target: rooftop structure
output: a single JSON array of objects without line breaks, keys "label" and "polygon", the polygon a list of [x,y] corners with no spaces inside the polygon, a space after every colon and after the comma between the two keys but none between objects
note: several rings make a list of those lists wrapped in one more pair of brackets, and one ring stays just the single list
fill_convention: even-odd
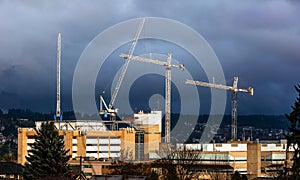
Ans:
[{"label": "rooftop structure", "polygon": [[0,162],[0,179],[4,178],[11,179],[20,179],[21,177],[22,171],[22,167],[21,165],[14,162]]},{"label": "rooftop structure", "polygon": [[149,113],[145,113],[142,111],[137,112],[139,113],[134,114],[134,123],[137,125],[143,125],[150,124],[148,125],[158,124],[159,126],[159,132],[162,132],[162,111],[152,111]]}]

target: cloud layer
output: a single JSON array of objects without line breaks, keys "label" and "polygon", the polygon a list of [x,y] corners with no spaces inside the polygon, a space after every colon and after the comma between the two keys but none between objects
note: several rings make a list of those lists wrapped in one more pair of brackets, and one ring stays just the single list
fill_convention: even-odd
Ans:
[{"label": "cloud layer", "polygon": [[[226,79],[231,83],[234,76],[239,76],[239,86],[243,87],[254,86],[255,96],[239,95],[239,113],[244,114],[280,114],[289,112],[296,96],[293,86],[300,83],[300,26],[299,22],[300,12],[300,2],[287,0],[263,1],[254,0],[242,1],[235,0],[223,1],[214,0],[206,1],[164,1],[156,0],[150,1],[142,0],[118,1],[114,0],[90,1],[39,1],[35,0],[23,1],[16,1],[2,0],[0,4],[0,88],[0,109],[19,108],[29,108],[36,111],[55,111],[56,69],[56,37],[58,32],[62,32],[62,91],[63,109],[67,110],[72,109],[71,92],[73,74],[78,60],[84,49],[93,38],[107,28],[122,21],[146,16],[170,18],[190,26],[205,38],[214,50],[223,67]],[[145,48],[154,49],[155,42],[145,43]],[[197,77],[198,73],[193,75],[195,79],[204,81],[212,77]],[[230,112],[230,103],[229,98],[227,112]]]}]

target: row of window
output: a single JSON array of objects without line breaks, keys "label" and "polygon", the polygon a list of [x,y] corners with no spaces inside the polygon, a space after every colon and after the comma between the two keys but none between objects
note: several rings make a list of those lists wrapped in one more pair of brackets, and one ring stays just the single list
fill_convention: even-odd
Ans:
[{"label": "row of window", "polygon": [[[266,159],[266,162],[281,161],[285,161],[285,159]],[[265,161],[264,157],[263,159],[262,157],[261,161]]]},{"label": "row of window", "polygon": [[[84,168],[93,168],[93,165],[87,164],[83,165]],[[107,169],[108,168],[107,165],[102,165],[102,169]],[[78,166],[80,165],[77,164],[70,164],[71,167]]]},{"label": "row of window", "polygon": [[[96,146],[94,145],[98,146],[96,145],[103,146],[120,146],[120,144],[86,144],[86,146]],[[73,146],[76,146],[76,144],[74,145],[73,143]]]},{"label": "row of window", "polygon": [[[89,136],[88,139],[120,139],[120,137],[116,136],[103,136],[99,137],[95,136]],[[77,136],[73,136],[73,139],[77,139]]]},{"label": "row of window", "polygon": [[[86,153],[109,153],[109,151],[86,151]],[[110,151],[110,153],[120,153],[120,151]],[[73,151],[73,153],[78,153],[75,151]]]}]

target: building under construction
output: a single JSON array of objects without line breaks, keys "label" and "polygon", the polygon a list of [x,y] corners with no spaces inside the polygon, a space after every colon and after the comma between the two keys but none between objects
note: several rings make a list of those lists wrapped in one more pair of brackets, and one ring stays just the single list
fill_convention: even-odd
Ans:
[{"label": "building under construction", "polygon": [[[134,56],[132,55],[143,26],[144,19],[140,25],[129,54],[121,54],[121,57],[126,59],[125,67],[117,84],[110,103],[107,106],[104,100],[100,95],[100,114],[105,115],[109,115],[113,118],[109,121],[83,120],[65,121],[62,120],[60,93],[60,74],[61,34],[58,35],[57,71],[57,109],[55,115],[55,126],[57,127],[59,134],[64,140],[65,148],[70,150],[67,154],[71,156],[69,163],[77,165],[83,163],[85,173],[89,177],[108,173],[105,166],[110,166],[112,161],[135,161],[147,163],[151,165],[151,162],[160,159],[158,155],[164,147],[170,147],[165,145],[170,143],[171,111],[171,67],[175,68],[184,69],[183,64],[171,64],[171,54],[168,55],[167,62]],[[240,91],[249,93],[253,96],[253,89],[249,87],[248,89],[241,89],[237,88],[237,79],[236,77],[233,86],[227,86],[195,81],[187,81],[187,83],[206,87],[223,89],[233,91],[232,126],[232,142],[224,143],[198,144],[178,144],[175,152],[180,153],[187,149],[191,150],[197,154],[191,173],[200,174],[202,178],[207,174],[232,174],[237,171],[248,176],[250,180],[259,177],[271,177],[282,171],[285,165],[288,165],[291,161],[292,153],[286,153],[287,145],[286,141],[274,143],[245,142],[237,141],[237,106],[236,93]],[[161,141],[162,125],[162,111],[153,111],[147,114],[140,112],[134,115],[134,120],[132,123],[115,120],[117,111],[114,107],[114,102],[116,98],[126,71],[130,59],[160,65],[166,67],[165,136],[165,140],[164,145]],[[39,129],[44,121],[37,121],[34,128],[18,128],[18,163],[24,165],[26,161],[26,157],[30,149],[30,145],[34,143],[36,134],[35,128]],[[101,108],[104,103],[105,109]],[[81,162],[83,156],[85,161]],[[206,179],[210,179],[208,175]]]}]

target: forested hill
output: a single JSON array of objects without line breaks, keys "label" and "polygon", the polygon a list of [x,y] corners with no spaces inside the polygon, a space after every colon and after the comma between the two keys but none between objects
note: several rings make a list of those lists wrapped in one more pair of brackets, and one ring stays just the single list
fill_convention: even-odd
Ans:
[{"label": "forested hill", "polygon": [[[30,110],[14,109],[10,109],[7,113],[3,113],[0,109],[0,118],[1,126],[9,126],[9,124],[18,125],[16,126],[23,127],[34,126],[34,121],[53,120],[54,118],[54,112],[47,113],[33,112]],[[257,128],[268,129],[287,129],[287,121],[285,115],[239,115],[238,118],[238,126],[253,126]],[[63,112],[63,120],[75,120],[76,118],[83,119],[97,120],[100,117],[96,114],[92,115],[83,115],[79,113],[75,115],[73,111]],[[225,115],[222,122],[221,126],[231,125],[231,115]],[[205,123],[209,116],[207,115],[198,115],[198,123]],[[191,118],[195,118],[195,115],[181,115],[181,118],[186,119],[187,121]],[[172,114],[172,120],[173,124],[175,124],[179,116],[178,114]],[[133,114],[129,115],[120,115],[120,117],[133,117]],[[18,121],[18,123],[15,122]]]},{"label": "forested hill", "polygon": [[[16,158],[17,152],[17,128],[22,127],[35,127],[35,121],[52,120],[54,119],[54,113],[45,113],[33,112],[29,110],[16,109],[12,109],[4,113],[0,109],[0,139],[5,140],[0,143],[0,161],[7,154],[11,151]],[[249,115],[245,116],[238,116],[238,127],[249,126],[255,127],[257,129],[283,129],[287,130],[287,121],[284,115],[280,115],[276,116],[268,115]],[[202,115],[198,116],[192,115],[181,115],[180,118],[182,118],[185,122],[189,122],[190,119],[198,118],[198,128],[202,124],[206,123],[209,116],[207,115]],[[97,114],[90,116],[84,115],[77,113],[76,116],[79,119],[83,119],[96,120],[100,118]],[[75,120],[75,114],[71,111],[69,112],[63,112],[63,120]],[[230,126],[231,122],[231,115],[225,115],[222,122],[221,127],[226,127]],[[178,114],[172,114],[172,121],[170,125],[175,126],[179,116]],[[133,119],[133,114],[129,115],[120,115],[120,117],[125,117]],[[165,123],[162,123],[163,128]],[[161,121],[164,122],[164,119]]]},{"label": "forested hill", "polygon": [[[238,126],[253,126],[257,128],[266,129],[287,129],[287,120],[285,116],[283,115],[240,115],[242,116],[238,116]],[[231,124],[231,117],[230,115],[226,115],[223,120],[222,125],[229,124]]]}]

